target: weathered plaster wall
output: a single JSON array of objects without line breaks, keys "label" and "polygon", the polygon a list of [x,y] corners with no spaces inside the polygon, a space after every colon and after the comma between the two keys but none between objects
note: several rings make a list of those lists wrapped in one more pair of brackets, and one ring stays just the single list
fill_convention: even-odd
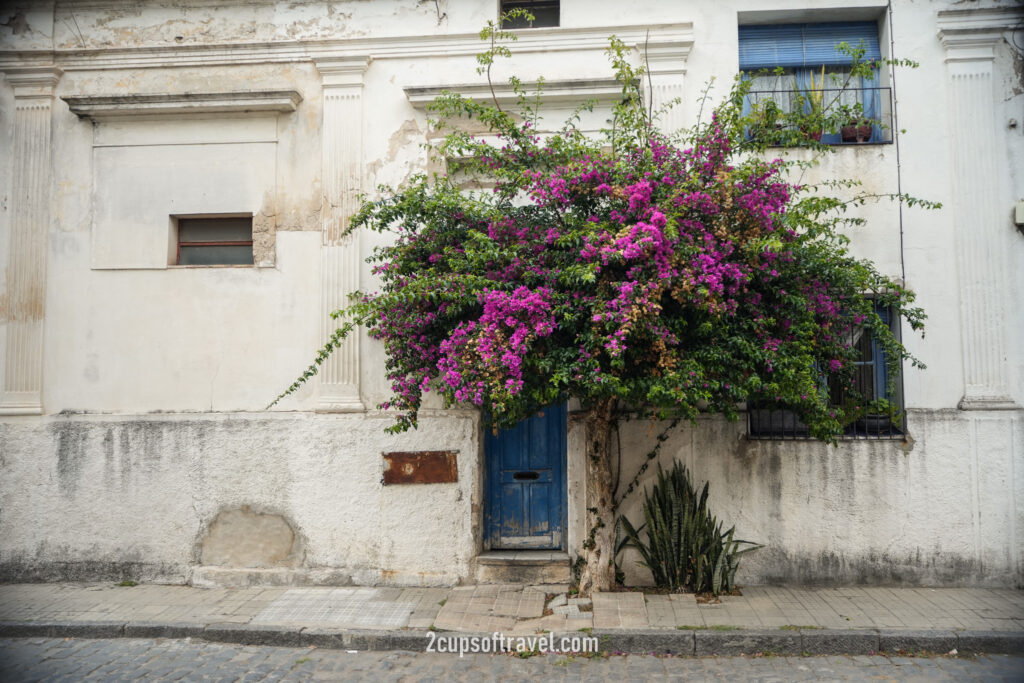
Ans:
[{"label": "weathered plaster wall", "polygon": [[[156,416],[59,416],[33,421],[0,421],[0,465],[4,473],[0,501],[0,580],[64,579],[129,576],[145,580],[180,582],[188,578],[191,565],[286,566],[333,571],[334,581],[368,584],[436,585],[454,583],[465,577],[478,545],[473,519],[479,506],[477,432],[475,418],[463,414],[423,419],[417,433],[397,437],[383,434],[386,418],[373,416],[203,414]],[[383,451],[436,449],[457,450],[458,483],[382,486]],[[236,512],[247,506],[251,513],[279,516],[299,539],[295,552],[272,561],[253,560],[261,554],[245,546],[253,538]],[[218,539],[226,520],[242,532],[236,545]]]},{"label": "weathered plaster wall", "polygon": [[[765,545],[742,559],[739,580],[744,583],[866,583],[932,585],[1020,585],[1024,580],[1024,509],[1018,501],[1024,500],[1024,419],[1013,413],[966,416],[961,411],[911,411],[907,418],[913,441],[843,441],[836,447],[806,440],[778,442],[746,440],[745,425],[714,418],[702,419],[697,427],[679,426],[663,446],[658,460],[651,464],[642,486],[623,501],[622,512],[637,525],[643,521],[642,501],[656,474],[658,462],[667,469],[675,458],[685,463],[697,488],[710,481],[709,508],[727,527],[736,526],[736,537]],[[634,422],[623,427],[621,488],[623,492],[643,463],[663,425]],[[650,573],[638,564],[639,555],[630,549],[622,563],[630,582],[650,583]]]}]

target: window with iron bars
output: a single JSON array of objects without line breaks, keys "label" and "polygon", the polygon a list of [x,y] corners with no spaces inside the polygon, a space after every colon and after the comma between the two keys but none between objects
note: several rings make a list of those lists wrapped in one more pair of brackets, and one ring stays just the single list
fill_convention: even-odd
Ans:
[{"label": "window with iron bars", "polygon": [[[851,332],[851,343],[858,352],[852,384],[844,386],[838,381],[830,382],[827,388],[832,405],[844,407],[851,417],[841,438],[846,439],[902,439],[906,432],[906,418],[903,408],[900,376],[890,377],[884,350],[864,327],[856,327]],[[748,410],[748,436],[754,439],[780,440],[809,438],[809,429],[794,411],[780,406],[751,406]],[[877,305],[875,311],[884,322],[898,333],[898,319],[888,307]]]}]

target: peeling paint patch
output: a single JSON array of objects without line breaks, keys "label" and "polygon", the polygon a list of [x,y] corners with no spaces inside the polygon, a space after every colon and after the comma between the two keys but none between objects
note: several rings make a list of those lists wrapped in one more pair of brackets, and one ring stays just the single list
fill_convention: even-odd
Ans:
[{"label": "peeling paint patch", "polygon": [[19,11],[8,19],[6,22],[0,22],[0,26],[5,26],[11,29],[12,33],[15,35],[19,35],[30,32],[30,28],[24,13]]}]

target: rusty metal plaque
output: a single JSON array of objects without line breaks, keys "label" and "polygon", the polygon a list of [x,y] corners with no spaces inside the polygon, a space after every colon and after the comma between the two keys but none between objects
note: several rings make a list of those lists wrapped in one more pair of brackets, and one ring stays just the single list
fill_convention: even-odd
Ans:
[{"label": "rusty metal plaque", "polygon": [[404,484],[452,483],[457,481],[456,451],[417,451],[413,452],[392,452],[383,454],[385,465],[382,481],[383,485]]}]

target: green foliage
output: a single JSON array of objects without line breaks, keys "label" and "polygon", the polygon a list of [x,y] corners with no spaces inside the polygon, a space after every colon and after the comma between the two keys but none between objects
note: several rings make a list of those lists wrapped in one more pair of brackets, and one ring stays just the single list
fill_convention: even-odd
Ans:
[{"label": "green foliage", "polygon": [[657,482],[645,498],[643,506],[645,522],[637,528],[624,516],[617,518],[626,536],[615,550],[619,551],[631,546],[639,551],[644,565],[651,570],[656,586],[666,588],[718,595],[733,590],[740,556],[762,546],[734,538],[734,527],[726,530],[707,508],[709,485],[705,484],[699,495],[694,490],[687,469],[677,461],[668,473],[659,468]]},{"label": "green foliage", "polygon": [[[694,421],[701,412],[718,412],[734,420],[743,401],[791,408],[818,438],[833,441],[851,417],[828,401],[829,382],[852,382],[857,352],[845,340],[853,327],[865,327],[883,349],[893,378],[905,360],[915,361],[875,310],[875,302],[888,306],[912,329],[921,330],[925,313],[913,305],[914,294],[848,251],[843,229],[863,222],[854,209],[884,196],[926,208],[939,206],[902,195],[860,193],[858,180],[833,180],[812,187],[792,181],[810,162],[766,159],[760,154],[776,133],[797,141],[808,122],[763,107],[772,124],[767,137],[747,136],[753,124],[741,106],[749,83],[739,82],[710,118],[681,133],[686,147],[658,130],[659,113],[644,101],[643,76],[629,48],[613,37],[608,52],[623,92],[601,137],[586,136],[576,127],[586,103],[558,129],[537,132],[541,96],[510,80],[518,101],[513,110],[446,92],[430,106],[434,126],[448,132],[432,151],[445,172],[415,176],[401,187],[380,186],[378,198],[365,198],[349,227],[390,234],[370,257],[378,290],[355,295],[350,306],[333,314],[340,327],[283,396],[296,390],[360,326],[383,345],[393,396],[379,407],[397,412],[392,432],[415,428],[425,392],[438,392],[445,406],[474,405],[497,427],[511,426],[557,400],[576,397],[585,409],[611,401],[647,418]],[[477,61],[489,81],[494,59],[512,54],[500,41],[515,38],[492,21],[480,36],[489,44]],[[482,181],[494,191],[468,191],[460,182],[466,176]],[[824,101],[821,116],[837,116],[833,103]],[[867,69],[853,49],[854,74]],[[627,487],[625,496],[637,485],[641,471]]]}]

